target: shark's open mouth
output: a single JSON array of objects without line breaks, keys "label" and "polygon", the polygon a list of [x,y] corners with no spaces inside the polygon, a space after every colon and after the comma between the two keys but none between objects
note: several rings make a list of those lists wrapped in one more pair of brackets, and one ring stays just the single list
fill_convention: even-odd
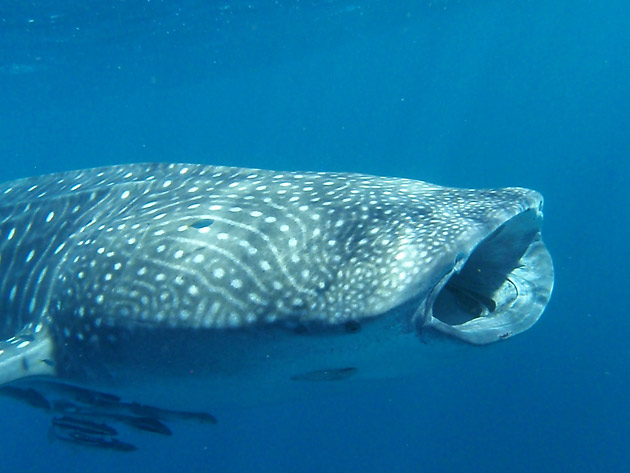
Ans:
[{"label": "shark's open mouth", "polygon": [[436,286],[427,300],[421,322],[422,328],[431,327],[441,332],[473,344],[486,344],[520,333],[533,325],[541,315],[550,297],[553,285],[553,268],[550,256],[540,237],[542,215],[538,209],[529,209],[506,221],[477,245],[470,254],[463,265],[456,265]]}]

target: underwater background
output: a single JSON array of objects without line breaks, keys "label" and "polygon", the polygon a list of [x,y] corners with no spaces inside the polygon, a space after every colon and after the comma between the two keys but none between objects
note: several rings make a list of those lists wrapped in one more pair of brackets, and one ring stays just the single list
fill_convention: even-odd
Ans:
[{"label": "underwater background", "polygon": [[174,472],[358,472],[622,472],[630,466],[630,318],[629,314],[630,152],[630,4],[626,1],[554,0],[419,0],[415,1],[281,0],[222,1],[90,0],[27,1],[5,0],[0,3],[0,179],[5,180],[77,168],[146,161],[177,161],[289,170],[348,171],[413,178],[449,186],[472,187],[524,186],[545,195],[544,239],[555,261],[555,291],[544,315],[531,330],[508,341],[481,348],[425,346],[426,362],[414,377],[375,384],[372,389],[324,399],[308,399],[279,405],[215,411],[217,426],[175,425],[173,438],[142,437],[138,452],[127,454],[75,448],[47,439],[48,417],[7,399],[0,399],[0,472]]}]

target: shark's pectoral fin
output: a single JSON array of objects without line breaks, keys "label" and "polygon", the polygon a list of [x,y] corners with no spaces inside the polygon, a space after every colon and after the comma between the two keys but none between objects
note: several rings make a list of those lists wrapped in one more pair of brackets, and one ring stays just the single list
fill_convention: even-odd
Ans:
[{"label": "shark's pectoral fin", "polygon": [[0,342],[0,386],[24,378],[34,376],[53,376],[57,373],[53,355],[53,343],[46,328],[40,325],[29,324],[14,336]]}]

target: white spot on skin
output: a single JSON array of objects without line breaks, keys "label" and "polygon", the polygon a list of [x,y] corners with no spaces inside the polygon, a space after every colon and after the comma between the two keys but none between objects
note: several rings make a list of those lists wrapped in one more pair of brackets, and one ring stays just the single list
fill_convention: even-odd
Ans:
[{"label": "white spot on skin", "polygon": [[188,288],[188,293],[192,296],[197,296],[199,293],[199,289],[194,285],[193,285]]},{"label": "white spot on skin", "polygon": [[26,258],[26,262],[30,262],[33,258],[35,254],[35,251],[33,250],[31,250],[28,254]]},{"label": "white spot on skin", "polygon": [[7,236],[7,240],[10,240],[15,236],[16,230],[15,228],[12,228],[9,232]]},{"label": "white spot on skin", "polygon": [[128,190],[124,191],[121,195],[121,199],[126,199],[130,196],[130,192]]},{"label": "white spot on skin", "polygon": [[196,263],[201,263],[203,262],[205,258],[204,255],[200,254],[198,254],[193,257],[193,262]]},{"label": "white spot on skin", "polygon": [[219,240],[226,240],[228,237],[229,236],[225,233],[220,233],[216,235]]},{"label": "white spot on skin", "polygon": [[236,289],[238,289],[242,288],[243,284],[241,280],[239,279],[235,279],[231,281],[231,286]]},{"label": "white spot on skin", "polygon": [[218,279],[220,279],[224,277],[225,273],[225,271],[221,268],[217,268],[213,271],[213,275]]},{"label": "white spot on skin", "polygon": [[177,259],[181,259],[183,257],[184,253],[182,250],[177,250],[174,255],[175,258]]},{"label": "white spot on skin", "polygon": [[18,350],[19,349],[23,348],[29,345],[30,343],[30,342],[26,340],[24,341],[17,345]]},{"label": "white spot on skin", "polygon": [[47,215],[46,220],[47,224],[48,223],[52,221],[55,215],[56,214],[52,211]]}]

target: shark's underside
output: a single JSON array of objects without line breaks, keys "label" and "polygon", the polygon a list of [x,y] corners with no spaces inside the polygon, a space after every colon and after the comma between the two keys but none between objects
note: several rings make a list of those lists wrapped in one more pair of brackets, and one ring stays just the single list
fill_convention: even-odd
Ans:
[{"label": "shark's underside", "polygon": [[116,166],[21,179],[0,185],[0,341],[0,392],[53,414],[51,433],[74,444],[125,451],[134,447],[117,439],[117,424],[168,436],[167,422],[178,419],[214,423],[206,409],[226,403],[251,403],[280,398],[289,393],[305,397],[315,386],[351,384],[354,380],[409,374],[421,361],[420,336],[431,333],[473,344],[489,344],[526,330],[537,321],[549,299],[553,283],[553,263],[541,239],[542,197],[527,189],[474,190],[447,188],[412,180],[339,173],[297,173],[185,164],[155,163]]}]

